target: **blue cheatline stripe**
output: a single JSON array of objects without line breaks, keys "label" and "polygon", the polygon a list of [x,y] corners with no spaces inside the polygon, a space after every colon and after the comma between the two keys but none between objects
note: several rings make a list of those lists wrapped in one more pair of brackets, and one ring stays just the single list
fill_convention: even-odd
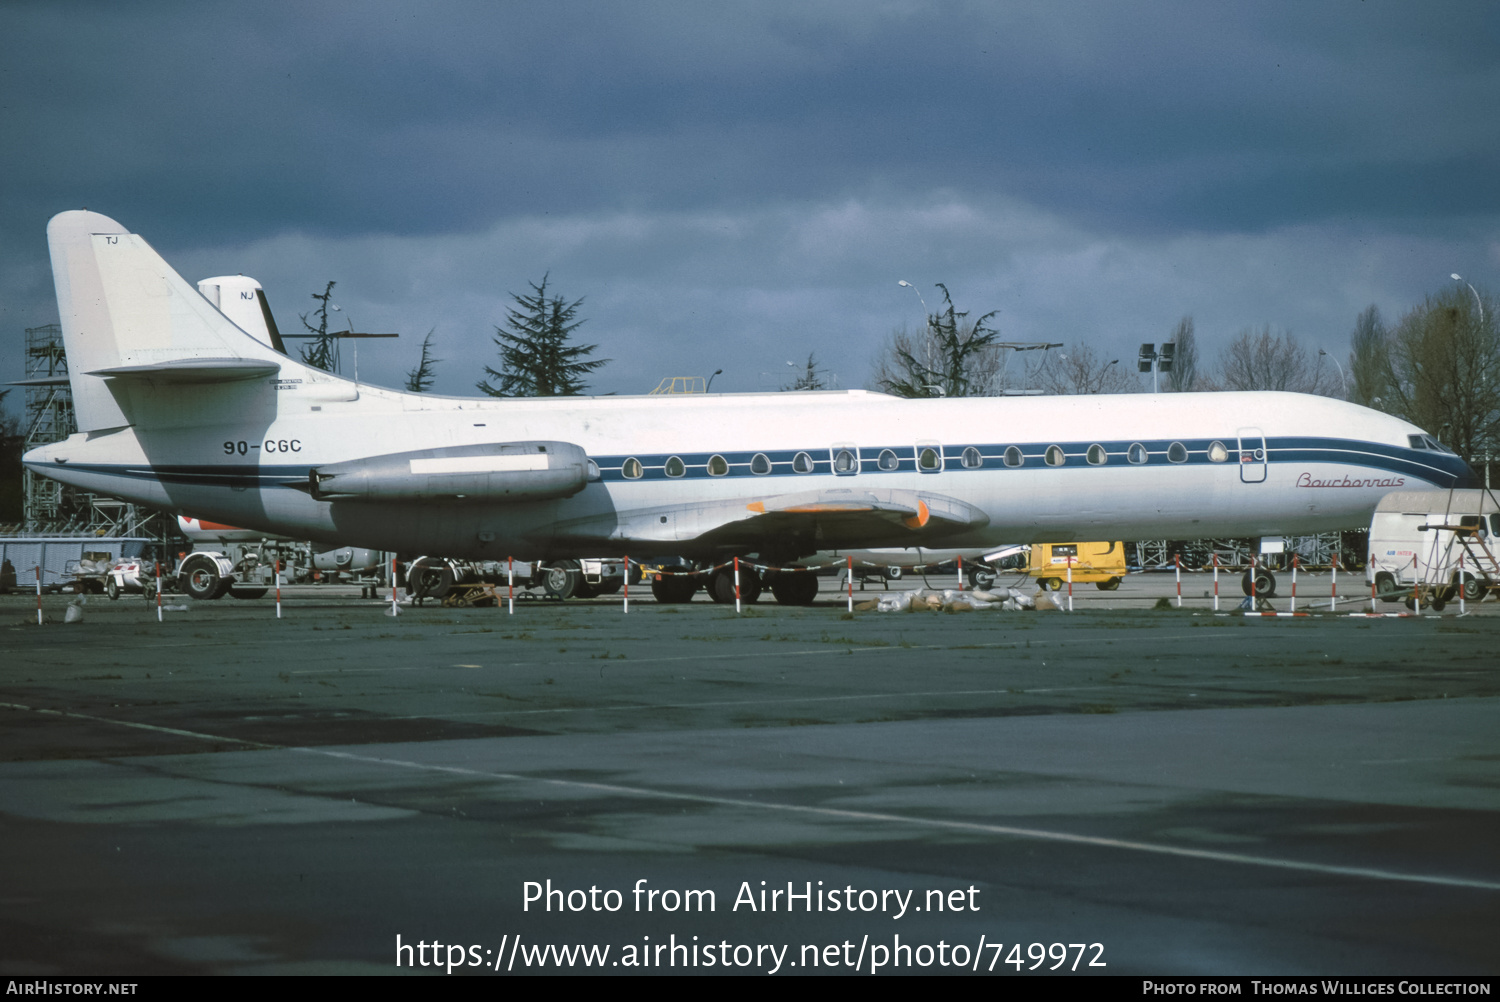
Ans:
[{"label": "blue cheatline stripe", "polygon": [[[1118,440],[1097,442],[968,443],[930,446],[941,454],[941,472],[1003,472],[1238,465],[1238,440],[1233,436],[1217,439]],[[593,456],[604,483],[741,478],[759,480],[833,474],[833,451],[826,447],[805,449]],[[1272,465],[1319,463],[1355,466],[1380,474],[1418,478],[1446,488],[1466,484],[1473,475],[1457,456],[1357,440],[1285,436],[1266,440],[1267,462]],[[312,467],[250,464],[138,465],[69,464],[66,468],[104,475],[185,485],[248,487],[300,486],[306,483]],[[850,448],[857,453],[860,478],[918,471],[918,455],[925,445],[909,444]],[[643,476],[634,480],[623,477],[622,467],[632,457],[642,464]],[[715,477],[708,472],[709,460],[721,455],[728,464],[728,473]],[[1208,450],[1215,441],[1225,445],[1228,458],[1221,464],[1209,460]],[[685,466],[683,477],[668,477],[664,468],[674,454]],[[751,464],[756,455],[765,455],[772,465],[769,474],[753,474]],[[1133,444],[1143,445],[1147,455],[1145,464],[1130,464],[1127,454]],[[1106,461],[1101,466],[1088,463],[1087,452],[1095,444],[1105,449]],[[1060,466],[1046,466],[1045,455],[1054,444],[1065,453]],[[1019,467],[1006,466],[1003,458],[1009,448],[1018,448],[1024,459]],[[795,458],[803,453],[810,459],[812,468],[805,474],[794,471]],[[1175,443],[1186,447],[1185,461],[1172,463],[1168,452]],[[963,452],[972,448],[980,454],[979,466],[964,467]],[[894,469],[881,469],[880,458],[887,451],[897,458]]]}]

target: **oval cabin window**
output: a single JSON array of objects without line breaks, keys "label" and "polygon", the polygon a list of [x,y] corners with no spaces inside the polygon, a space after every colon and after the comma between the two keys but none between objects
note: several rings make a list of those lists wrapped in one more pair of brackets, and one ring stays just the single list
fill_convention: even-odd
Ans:
[{"label": "oval cabin window", "polygon": [[809,454],[805,452],[798,452],[794,458],[793,463],[793,471],[799,474],[803,474],[812,473],[814,469],[814,462]]},{"label": "oval cabin window", "polygon": [[665,468],[665,472],[668,477],[677,478],[684,476],[686,469],[683,460],[678,457],[674,456],[666,461]]},{"label": "oval cabin window", "polygon": [[1208,452],[1208,457],[1211,462],[1218,463],[1222,463],[1226,461],[1228,457],[1228,450],[1224,443],[1217,441],[1213,441],[1209,447]]},{"label": "oval cabin window", "polygon": [[1179,442],[1173,442],[1168,449],[1168,460],[1173,463],[1185,463],[1188,457],[1188,452],[1185,446]]},{"label": "oval cabin window", "polygon": [[1024,455],[1018,447],[1012,446],[1006,449],[1004,455],[1004,462],[1007,467],[1017,468],[1022,466],[1024,462]]},{"label": "oval cabin window", "polygon": [[833,457],[834,473],[841,475],[850,475],[858,472],[858,464],[853,452],[847,449],[839,449]]},{"label": "oval cabin window", "polygon": [[1148,453],[1144,445],[1137,443],[1133,443],[1129,448],[1127,452],[1128,461],[1133,464],[1145,464],[1148,460]]},{"label": "oval cabin window", "polygon": [[1087,452],[1087,460],[1090,465],[1104,465],[1107,461],[1107,453],[1104,447],[1098,443],[1090,446]]},{"label": "oval cabin window", "polygon": [[961,463],[964,468],[971,469],[976,469],[982,467],[983,463],[982,457],[978,449],[974,447],[968,447],[962,452]]},{"label": "oval cabin window", "polygon": [[1046,451],[1045,456],[1045,461],[1047,465],[1057,467],[1064,466],[1066,459],[1064,452],[1059,445],[1050,445]]},{"label": "oval cabin window", "polygon": [[936,449],[929,447],[925,447],[920,450],[918,462],[919,468],[924,472],[935,472],[941,468],[941,459]]},{"label": "oval cabin window", "polygon": [[643,475],[643,467],[639,460],[633,457],[626,460],[622,467],[622,476],[628,479],[640,479]]},{"label": "oval cabin window", "polygon": [[877,462],[879,469],[886,471],[896,471],[899,467],[899,460],[896,454],[891,449],[884,449],[879,455]]},{"label": "oval cabin window", "polygon": [[714,455],[709,460],[707,466],[708,471],[711,476],[723,476],[727,474],[729,470],[729,465],[726,459],[720,455]]},{"label": "oval cabin window", "polygon": [[771,462],[765,454],[761,453],[757,453],[751,460],[750,468],[752,473],[756,475],[765,475],[770,473],[772,468]]}]

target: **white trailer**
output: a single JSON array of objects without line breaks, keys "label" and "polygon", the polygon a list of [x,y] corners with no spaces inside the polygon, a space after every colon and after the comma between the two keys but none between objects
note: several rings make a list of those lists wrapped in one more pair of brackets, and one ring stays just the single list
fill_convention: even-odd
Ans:
[{"label": "white trailer", "polygon": [[1420,590],[1423,603],[1432,602],[1436,608],[1456,596],[1461,587],[1466,601],[1478,600],[1500,587],[1500,568],[1496,562],[1496,542],[1500,537],[1500,506],[1493,491],[1471,490],[1392,492],[1381,499],[1371,520],[1366,576],[1368,582],[1385,602],[1415,601]]}]

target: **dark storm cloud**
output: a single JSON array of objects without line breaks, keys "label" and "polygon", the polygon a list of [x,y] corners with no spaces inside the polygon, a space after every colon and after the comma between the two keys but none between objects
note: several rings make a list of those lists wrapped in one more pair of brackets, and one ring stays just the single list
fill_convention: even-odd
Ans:
[{"label": "dark storm cloud", "polygon": [[993,11],[988,5],[544,5],[30,5],[4,13],[6,225],[85,200],[151,216],[176,240],[211,218],[245,236],[280,228],[417,233],[479,227],[509,214],[614,207],[688,208],[757,198],[810,199],[866,189],[1000,191],[1121,227],[1272,225],[1325,212],[1394,215],[1496,207],[1493,186],[1471,187],[1462,206],[1429,195],[1498,167],[1488,104],[1496,89],[1494,17],[1484,5],[1418,8],[1361,4],[1261,6],[1236,14],[1217,5],[1053,5]]},{"label": "dark storm cloud", "polygon": [[[10,3],[0,11],[0,319],[10,331],[52,319],[43,224],[58,209],[88,204],[142,233],[189,277],[244,270],[265,281],[288,324],[329,277],[363,324],[420,333],[437,322],[449,359],[484,359],[506,295],[551,269],[568,294],[584,295],[620,390],[638,389],[677,366],[734,367],[716,386],[754,390],[810,345],[839,358],[846,385],[858,385],[878,339],[917,310],[895,279],[947,283],[979,313],[998,308],[1007,331],[1020,336],[1149,340],[1191,311],[1206,339],[1265,322],[1315,333],[1331,346],[1370,301],[1395,314],[1452,270],[1492,267],[1500,124],[1494,120],[1500,23],[1488,3],[1169,4],[759,3],[268,4]],[[394,382],[405,366],[366,359]],[[468,388],[440,369],[442,389]]]}]

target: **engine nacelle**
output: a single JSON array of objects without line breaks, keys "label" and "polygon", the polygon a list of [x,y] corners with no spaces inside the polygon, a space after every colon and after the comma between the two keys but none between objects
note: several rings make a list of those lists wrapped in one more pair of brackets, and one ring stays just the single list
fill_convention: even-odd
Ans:
[{"label": "engine nacelle", "polygon": [[309,472],[310,494],[317,500],[378,501],[440,501],[480,503],[537,501],[571,496],[584,488],[594,468],[581,447],[565,442],[531,441],[430,449],[368,458],[318,467]]},{"label": "engine nacelle", "polygon": [[315,554],[313,558],[313,568],[322,571],[345,572],[355,572],[379,569],[383,563],[381,552],[364,548],[348,546]]}]

